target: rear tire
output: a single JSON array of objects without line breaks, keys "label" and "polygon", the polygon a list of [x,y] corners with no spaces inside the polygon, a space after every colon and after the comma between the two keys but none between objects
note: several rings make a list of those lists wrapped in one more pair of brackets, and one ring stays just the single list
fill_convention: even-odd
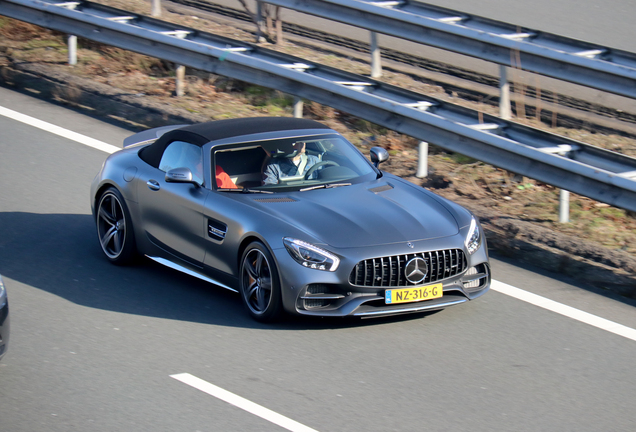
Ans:
[{"label": "rear tire", "polygon": [[258,241],[254,241],[246,248],[242,256],[239,273],[240,277],[239,284],[241,296],[245,307],[252,318],[261,322],[272,322],[278,320],[282,314],[282,303],[281,290],[277,268],[273,257],[265,245]]},{"label": "rear tire", "polygon": [[119,191],[115,187],[110,187],[101,195],[98,201],[96,213],[96,225],[98,238],[102,250],[107,259],[111,262],[118,265],[128,264],[134,261],[136,254],[136,248],[132,223],[131,218],[124,199]]}]

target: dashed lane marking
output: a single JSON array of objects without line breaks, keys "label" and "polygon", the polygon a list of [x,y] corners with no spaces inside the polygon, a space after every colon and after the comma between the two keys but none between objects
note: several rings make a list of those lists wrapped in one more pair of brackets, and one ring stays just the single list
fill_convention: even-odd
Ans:
[{"label": "dashed lane marking", "polygon": [[188,385],[228,403],[266,420],[290,431],[297,432],[317,432],[316,430],[295,421],[228,391],[199,378],[188,373],[170,375],[171,377]]},{"label": "dashed lane marking", "polygon": [[7,117],[12,119],[32,126],[71,140],[110,154],[121,149],[117,147],[89,137],[63,128],[27,115],[20,113],[4,107],[0,106],[0,115]]},{"label": "dashed lane marking", "polygon": [[566,305],[504,283],[499,281],[493,280],[491,284],[491,289],[531,304],[554,312],[604,330],[624,337],[636,341],[636,330],[631,328]]}]

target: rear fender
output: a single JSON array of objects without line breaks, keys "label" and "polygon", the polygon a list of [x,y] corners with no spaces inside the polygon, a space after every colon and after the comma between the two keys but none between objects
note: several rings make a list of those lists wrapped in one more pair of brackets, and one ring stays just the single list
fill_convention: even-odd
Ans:
[{"label": "rear fender", "polygon": [[123,142],[124,148],[139,144],[147,144],[156,140],[164,134],[175,129],[183,127],[188,125],[169,125],[150,129],[140,132],[125,138]]}]

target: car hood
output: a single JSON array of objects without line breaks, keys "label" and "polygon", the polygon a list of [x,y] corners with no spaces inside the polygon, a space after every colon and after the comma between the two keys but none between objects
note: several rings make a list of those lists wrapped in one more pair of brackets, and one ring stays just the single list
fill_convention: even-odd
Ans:
[{"label": "car hood", "polygon": [[430,239],[456,235],[459,231],[457,223],[450,211],[422,189],[403,184],[398,180],[394,180],[333,188],[274,195],[270,197],[259,196],[252,198],[256,207],[296,227],[320,242],[337,248],[360,247]]}]

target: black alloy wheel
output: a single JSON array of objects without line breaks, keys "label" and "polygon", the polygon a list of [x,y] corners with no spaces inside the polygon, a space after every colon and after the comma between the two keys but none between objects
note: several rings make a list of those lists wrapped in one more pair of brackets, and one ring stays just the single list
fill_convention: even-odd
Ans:
[{"label": "black alloy wheel", "polygon": [[246,248],[242,257],[240,269],[240,289],[243,302],[250,315],[259,322],[272,322],[280,317],[282,310],[281,292],[278,274],[274,260],[270,252],[261,242],[255,241]]},{"label": "black alloy wheel", "polygon": [[133,229],[130,216],[124,200],[119,191],[115,188],[111,187],[102,194],[97,205],[96,222],[98,238],[103,252],[112,263],[119,264],[126,264],[131,262],[136,252]]}]

